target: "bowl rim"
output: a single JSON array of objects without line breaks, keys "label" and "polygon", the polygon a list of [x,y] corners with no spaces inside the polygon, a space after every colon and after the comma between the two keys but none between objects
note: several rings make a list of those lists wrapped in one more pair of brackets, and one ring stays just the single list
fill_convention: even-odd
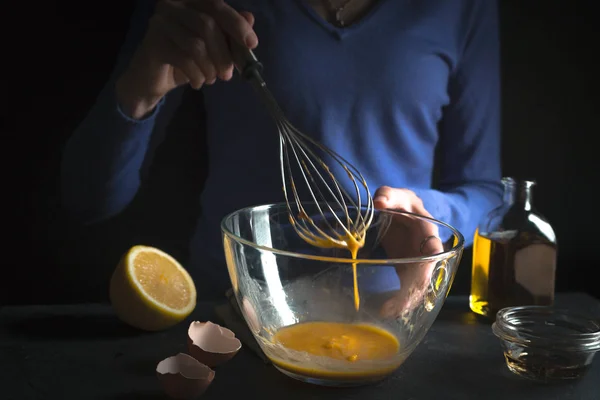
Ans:
[{"label": "bowl rim", "polygon": [[[548,347],[559,348],[564,351],[595,352],[600,350],[600,320],[580,311],[575,311],[561,307],[537,305],[525,305],[501,308],[496,314],[496,319],[492,325],[492,331],[501,340],[529,347]],[[543,316],[547,316],[548,318],[566,316],[595,324],[598,328],[592,332],[578,333],[567,333],[555,335],[544,335],[533,329],[528,326],[523,327],[519,324],[514,322],[515,319],[526,318],[521,313],[528,313]]]},{"label": "bowl rim", "polygon": [[[228,237],[237,242],[253,248],[265,251],[282,256],[334,263],[382,265],[399,264],[412,264],[438,261],[452,258],[460,254],[464,248],[464,236],[455,228],[449,224],[439,220],[419,214],[405,211],[390,209],[379,209],[378,212],[384,212],[399,215],[409,215],[448,228],[458,240],[451,249],[442,252],[427,256],[413,257],[409,258],[369,259],[357,259],[311,255],[273,248],[267,246],[259,245],[249,240],[240,237],[229,230],[226,226],[226,222],[235,215],[251,210],[269,209],[275,207],[281,207],[287,209],[287,204],[284,202],[278,202],[245,207],[232,212],[223,217],[221,221],[221,230],[223,235]],[[306,204],[314,204],[314,202],[306,202]]]}]

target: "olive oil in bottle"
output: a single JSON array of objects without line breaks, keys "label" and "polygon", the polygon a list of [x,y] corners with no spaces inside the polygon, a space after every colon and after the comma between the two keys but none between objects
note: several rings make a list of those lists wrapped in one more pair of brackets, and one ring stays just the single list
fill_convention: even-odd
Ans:
[{"label": "olive oil in bottle", "polygon": [[511,178],[503,178],[504,194],[503,204],[491,212],[478,227],[474,237],[470,305],[471,310],[476,313],[493,318],[498,310],[505,307],[523,305],[552,305],[554,301],[557,245],[555,234],[550,224],[538,213],[534,210],[532,203],[532,189],[535,183],[531,181],[522,181]]}]

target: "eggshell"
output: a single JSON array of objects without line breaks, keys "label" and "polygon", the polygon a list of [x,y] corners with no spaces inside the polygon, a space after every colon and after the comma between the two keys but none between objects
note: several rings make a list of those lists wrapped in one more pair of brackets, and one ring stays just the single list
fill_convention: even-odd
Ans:
[{"label": "eggshell", "polygon": [[188,332],[188,349],[190,354],[198,361],[210,367],[214,367],[223,364],[237,354],[242,345],[239,339],[237,339],[232,331],[228,329],[215,324],[210,321],[202,322],[196,321],[191,323]]},{"label": "eggshell", "polygon": [[212,369],[196,360],[195,358],[183,353],[178,354],[165,359],[158,363],[156,370],[157,376],[166,395],[173,399],[190,400],[194,399],[202,395],[214,379],[215,373]]}]

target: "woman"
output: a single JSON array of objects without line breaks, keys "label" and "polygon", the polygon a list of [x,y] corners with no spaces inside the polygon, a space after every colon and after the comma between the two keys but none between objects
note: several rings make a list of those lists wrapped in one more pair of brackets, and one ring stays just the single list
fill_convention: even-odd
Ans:
[{"label": "woman", "polygon": [[[227,42],[231,39],[253,50],[264,65],[264,78],[291,122],[345,157],[363,173],[371,188],[377,188],[374,201],[377,208],[395,208],[432,216],[458,228],[470,243],[479,219],[501,200],[499,148],[499,51],[496,2],[488,0],[424,0],[301,0],[271,1],[167,0],[155,2],[140,1],[133,18],[132,26],[113,76],[92,110],[67,143],[63,160],[63,200],[73,214],[90,223],[119,213],[131,202],[141,184],[140,172],[153,135],[159,135],[178,106],[185,88],[201,89],[204,97],[209,151],[209,175],[200,199],[203,211],[190,244],[189,270],[197,280],[221,293],[228,285],[228,275],[224,267],[219,224],[225,214],[249,205],[282,201],[277,132],[269,114],[250,86],[235,75]],[[432,189],[435,147],[441,149],[438,186]],[[373,283],[384,291],[386,282]]]}]

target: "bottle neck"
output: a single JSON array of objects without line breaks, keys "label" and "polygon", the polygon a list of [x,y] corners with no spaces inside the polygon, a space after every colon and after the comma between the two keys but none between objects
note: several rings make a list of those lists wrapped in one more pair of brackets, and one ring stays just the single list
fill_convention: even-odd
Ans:
[{"label": "bottle neck", "polygon": [[505,187],[504,190],[504,204],[509,205],[517,204],[523,207],[527,211],[532,210],[532,189],[535,183],[531,181],[520,181],[511,179],[507,179],[503,181]]}]

